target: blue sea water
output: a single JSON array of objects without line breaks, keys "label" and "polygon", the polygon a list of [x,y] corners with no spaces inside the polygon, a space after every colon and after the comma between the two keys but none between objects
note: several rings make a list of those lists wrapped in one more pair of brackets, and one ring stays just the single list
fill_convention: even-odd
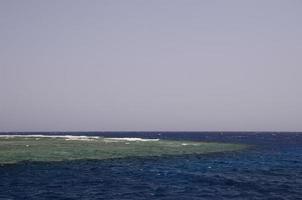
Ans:
[{"label": "blue sea water", "polygon": [[161,157],[115,159],[102,161],[94,160],[90,161],[84,160],[80,161],[39,163],[21,163],[14,165],[8,165],[0,166],[0,199],[85,199],[89,200],[100,199],[129,199],[134,200],[138,199],[181,200],[186,199],[190,200],[201,199],[268,199],[272,200],[285,199],[302,199],[302,134],[296,133],[183,133],[157,133],[130,132],[126,133],[104,133],[91,132],[87,133],[71,133],[75,135],[101,135],[111,137],[136,137],[204,141],[228,142],[252,145],[249,149],[239,152],[233,152],[202,155],[169,156]]}]

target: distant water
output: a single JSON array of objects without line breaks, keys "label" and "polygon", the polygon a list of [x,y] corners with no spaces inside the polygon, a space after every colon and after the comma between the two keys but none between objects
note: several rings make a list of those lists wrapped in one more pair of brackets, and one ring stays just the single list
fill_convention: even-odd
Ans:
[{"label": "distant water", "polygon": [[[294,133],[173,133],[145,133],[141,132],[129,133],[93,133],[63,133],[77,135],[101,135],[109,137],[135,137],[203,141],[227,142],[249,144],[253,146],[249,149],[241,152],[223,153],[204,155],[171,156],[156,158],[133,158],[99,161],[80,161],[49,163],[22,163],[14,165],[0,166],[0,199],[85,199],[89,200],[100,199],[129,199],[133,200],[140,199],[180,200],[211,199],[268,199],[272,200],[285,199],[302,199],[302,134]],[[56,135],[59,133],[47,133]]]}]

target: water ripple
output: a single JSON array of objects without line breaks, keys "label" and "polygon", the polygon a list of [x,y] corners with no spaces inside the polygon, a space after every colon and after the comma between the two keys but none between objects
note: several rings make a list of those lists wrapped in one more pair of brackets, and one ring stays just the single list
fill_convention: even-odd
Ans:
[{"label": "water ripple", "polygon": [[[260,136],[255,136],[231,137],[225,136],[221,140],[227,141],[242,140],[246,143],[252,143],[258,146],[248,151],[233,153],[225,153],[209,155],[196,155],[157,157],[151,158],[135,158],[100,161],[94,160],[46,163],[31,163],[27,162],[14,165],[0,166],[0,199],[93,199],[160,199],[164,200],[191,199],[261,199],[281,200],[302,199],[302,144],[301,135],[291,136],[295,141],[288,142],[284,135]],[[207,135],[207,138],[211,137],[217,140],[213,135]],[[191,140],[197,140],[195,135]]]}]

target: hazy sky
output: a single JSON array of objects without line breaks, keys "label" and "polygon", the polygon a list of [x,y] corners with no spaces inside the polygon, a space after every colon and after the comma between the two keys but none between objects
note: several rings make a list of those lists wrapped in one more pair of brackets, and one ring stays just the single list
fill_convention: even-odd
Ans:
[{"label": "hazy sky", "polygon": [[97,0],[48,0],[42,1],[0,0],[0,131],[105,130],[136,130],[217,131],[243,130],[302,131],[302,2],[298,0],[252,0],[248,1],[188,0]]}]

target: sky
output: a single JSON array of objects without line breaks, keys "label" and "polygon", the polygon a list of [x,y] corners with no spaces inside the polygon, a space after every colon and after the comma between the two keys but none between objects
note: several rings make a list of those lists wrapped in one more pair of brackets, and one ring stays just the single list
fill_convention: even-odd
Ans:
[{"label": "sky", "polygon": [[0,0],[0,131],[302,131],[302,2],[298,0],[200,0],[81,0],[26,0]]}]

